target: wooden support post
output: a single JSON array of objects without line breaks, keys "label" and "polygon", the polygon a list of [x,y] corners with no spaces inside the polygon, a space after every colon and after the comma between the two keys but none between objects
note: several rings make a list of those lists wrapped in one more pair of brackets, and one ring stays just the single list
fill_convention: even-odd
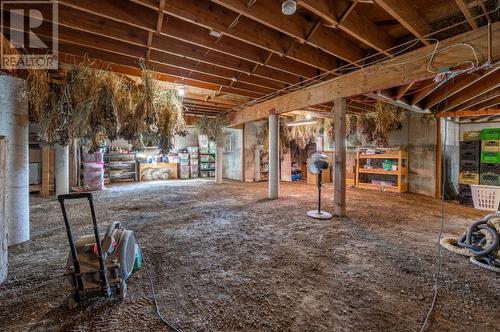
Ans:
[{"label": "wooden support post", "polygon": [[441,122],[441,118],[437,117],[436,120],[436,175],[435,198],[440,199],[442,194],[442,170],[443,166],[442,153],[442,143]]},{"label": "wooden support post", "polygon": [[45,145],[42,149],[42,164],[41,195],[44,197],[48,197],[50,194],[50,147]]},{"label": "wooden support post", "polygon": [[345,142],[346,132],[346,102],[345,98],[337,98],[334,105],[335,115],[335,148],[334,193],[334,201],[335,215],[342,217],[346,215],[346,146]]}]

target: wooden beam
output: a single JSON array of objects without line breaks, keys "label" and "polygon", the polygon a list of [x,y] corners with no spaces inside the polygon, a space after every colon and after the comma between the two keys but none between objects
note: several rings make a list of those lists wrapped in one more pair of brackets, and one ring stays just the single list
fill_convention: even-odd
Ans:
[{"label": "wooden beam", "polygon": [[348,15],[344,15],[342,22],[338,21],[333,10],[333,4],[327,0],[300,0],[298,4],[320,17],[333,26],[335,26],[372,48],[387,55],[391,55],[387,50],[395,46],[395,41],[393,37],[377,26],[356,9],[352,9]]},{"label": "wooden beam", "polygon": [[[227,27],[234,19],[233,15],[212,5],[195,0],[170,0],[165,2],[164,15],[161,34],[197,45],[211,48],[230,55],[262,64],[265,55],[263,51],[272,47],[274,53],[284,54],[283,36],[278,33],[274,35],[272,30],[258,29],[257,23],[250,20],[236,29],[228,29]],[[137,30],[156,31],[157,25],[146,24],[144,20],[132,19],[123,19],[125,12],[140,12],[143,17],[157,21],[158,3],[155,7],[143,1],[126,2],[115,0],[103,0],[98,2],[90,0],[61,0],[60,7],[69,7],[137,28],[138,29],[118,29],[123,33],[135,34]],[[291,68],[300,67],[301,63],[315,68],[321,68],[325,70],[330,70],[336,68],[336,62],[335,58],[310,46],[301,48],[299,53],[289,54],[289,58],[294,60],[299,64]],[[208,35],[211,30],[226,32],[221,41]],[[280,70],[288,72],[289,68],[281,65]],[[102,29],[104,34],[108,29]],[[61,17],[65,16],[61,13]]]},{"label": "wooden beam", "polygon": [[373,99],[381,101],[388,104],[394,105],[394,106],[418,113],[431,113],[427,110],[423,110],[416,106],[411,106],[402,101],[393,99],[380,93],[375,93],[371,92],[364,95]]},{"label": "wooden beam", "polygon": [[460,94],[455,94],[447,98],[447,103],[441,103],[435,110],[438,112],[450,110],[455,108],[472,100],[477,98],[479,96],[491,91],[493,92],[493,95],[499,90],[500,86],[500,71],[496,71],[490,75],[484,76],[479,80],[465,89],[462,90]]},{"label": "wooden beam", "polygon": [[431,32],[431,28],[428,22],[426,22],[423,15],[416,8],[411,0],[375,0],[375,2],[402,24],[407,30],[419,39],[426,45],[430,45],[429,41],[423,39],[423,37]]},{"label": "wooden beam", "polygon": [[[207,1],[189,0],[170,0],[166,2],[165,13],[196,25],[223,33],[224,37],[229,36],[243,42],[280,55],[285,55],[285,51],[289,46],[293,39],[280,33],[280,32],[263,25],[253,20],[243,16],[238,19],[238,24],[231,26],[238,14],[234,12]],[[309,45],[303,44],[296,52],[290,53],[287,56],[301,62],[317,68],[327,69],[336,67],[336,61],[334,57]],[[136,1],[144,4],[144,0],[136,0]]]},{"label": "wooden beam", "polygon": [[489,108],[485,109],[466,109],[454,112],[455,111],[452,111],[444,113],[440,113],[435,116],[439,117],[458,117],[456,118],[465,117],[477,116],[488,115],[500,115],[500,108]]},{"label": "wooden beam", "polygon": [[397,100],[401,100],[401,99],[411,88],[414,84],[416,82],[410,82],[410,83],[402,85],[397,88],[396,95],[394,99]]},{"label": "wooden beam", "polygon": [[335,101],[334,111],[335,110],[335,162],[334,177],[334,202],[335,216],[342,217],[346,215],[346,146],[345,142],[346,132],[346,98],[337,98]]},{"label": "wooden beam", "polygon": [[44,197],[48,197],[50,194],[50,163],[51,165],[50,156],[50,147],[48,146],[43,146],[42,148],[42,152],[41,175],[41,195]]},{"label": "wooden beam", "polygon": [[[483,77],[479,74],[475,73],[467,74],[468,73],[455,77],[448,81],[448,83],[444,82],[441,85],[438,90],[437,90],[425,99],[423,103],[424,104],[424,108],[429,109],[434,106],[438,104],[444,100],[446,96],[450,97],[452,96],[478,81]],[[484,75],[488,75],[491,71],[486,73],[482,75]]]},{"label": "wooden beam", "polygon": [[443,146],[441,128],[441,120],[438,116],[436,119],[436,173],[435,194],[435,198],[440,199],[442,195],[442,175],[443,167],[442,150]]},{"label": "wooden beam", "polygon": [[360,60],[363,56],[362,50],[350,41],[327,27],[320,26],[312,36],[306,41],[306,35],[311,29],[314,23],[309,21],[304,17],[300,15],[294,15],[288,16],[277,14],[281,12],[281,7],[279,2],[273,1],[258,1],[249,6],[247,0],[211,0],[214,2],[244,16],[296,39],[303,43],[307,43],[348,62],[354,62]]},{"label": "wooden beam", "polygon": [[[382,66],[377,64],[304,88],[245,108],[230,115],[230,123],[237,124],[260,119],[267,117],[270,109],[275,109],[282,113],[328,102],[340,97],[347,97],[385,89],[398,84],[405,84],[417,80],[426,80],[431,79],[436,75],[427,70],[427,60],[433,53],[435,46],[429,45],[382,62]],[[440,46],[433,61],[435,66],[454,66],[458,63],[463,63],[474,60],[474,56],[469,47],[454,48],[453,52],[439,51],[454,45],[465,42],[476,50],[477,54],[484,56],[479,59],[480,63],[488,60],[484,57],[488,54],[488,31],[486,27],[456,36],[440,42]],[[500,33],[500,23],[496,22],[491,25],[492,37],[492,57],[495,62],[500,56],[500,38],[496,38]],[[426,60],[416,63],[414,59],[422,59]]]},{"label": "wooden beam", "polygon": [[470,25],[473,29],[477,29],[478,27],[477,23],[473,17],[470,11],[470,10],[464,1],[465,0],[455,0],[455,1],[457,5],[460,9],[466,19]]},{"label": "wooden beam", "polygon": [[[500,88],[496,88],[496,89],[489,91],[479,95],[475,98],[474,98],[451,109],[449,111],[458,111],[466,109],[481,109],[486,108],[493,107],[497,106],[500,102]],[[449,113],[445,110],[444,114]]]},{"label": "wooden beam", "polygon": [[[427,97],[441,86],[442,82],[436,82],[432,81],[428,86],[417,91],[411,96],[410,100],[411,100],[409,104],[413,106],[418,104],[421,101]],[[426,109],[425,107],[421,107],[422,109]]]}]

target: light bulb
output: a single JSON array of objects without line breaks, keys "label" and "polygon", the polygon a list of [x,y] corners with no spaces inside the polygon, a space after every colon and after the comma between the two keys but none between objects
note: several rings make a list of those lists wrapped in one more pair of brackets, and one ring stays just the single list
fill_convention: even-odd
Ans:
[{"label": "light bulb", "polygon": [[282,13],[285,15],[291,15],[295,13],[296,11],[296,1],[294,0],[287,0],[283,2],[282,7]]},{"label": "light bulb", "polygon": [[182,97],[183,95],[184,97],[185,91],[185,87],[182,85],[181,84],[178,88],[177,92],[178,96]]}]

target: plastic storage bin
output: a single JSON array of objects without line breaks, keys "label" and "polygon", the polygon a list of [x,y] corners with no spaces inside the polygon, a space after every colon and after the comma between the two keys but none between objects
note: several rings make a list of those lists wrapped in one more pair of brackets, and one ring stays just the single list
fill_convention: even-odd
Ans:
[{"label": "plastic storage bin", "polygon": [[499,206],[500,202],[500,187],[495,186],[477,185],[471,185],[471,189],[474,206],[474,208],[483,210],[494,211],[498,211]]}]

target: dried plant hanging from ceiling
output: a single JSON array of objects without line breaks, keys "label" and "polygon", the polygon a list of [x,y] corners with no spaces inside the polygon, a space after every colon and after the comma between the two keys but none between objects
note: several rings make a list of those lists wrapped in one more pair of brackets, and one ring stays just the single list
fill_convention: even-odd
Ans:
[{"label": "dried plant hanging from ceiling", "polygon": [[224,139],[225,129],[228,124],[226,119],[219,116],[212,118],[204,116],[196,120],[194,124],[196,128],[199,135],[207,135],[208,139],[215,142],[219,143],[223,143]]},{"label": "dried plant hanging from ceiling", "polygon": [[[142,76],[142,84],[137,84],[124,75],[119,75],[105,70],[93,69],[93,64],[85,58],[83,62],[76,64],[68,71],[65,79],[61,82],[50,82],[48,71],[33,72],[27,88],[30,102],[38,106],[32,106],[34,118],[40,121],[42,142],[49,144],[68,144],[72,138],[88,138],[92,149],[98,149],[105,138],[111,140],[121,137],[138,146],[142,135],[146,133],[158,136],[161,148],[167,151],[172,145],[174,135],[187,135],[187,128],[184,118],[182,100],[177,97],[174,89],[162,89],[156,80],[156,74],[141,62]],[[31,89],[35,87],[43,87],[46,76],[49,89],[45,106],[39,101],[45,98],[41,88]]]},{"label": "dried plant hanging from ceiling", "polygon": [[29,106],[29,110],[30,120],[35,123],[39,123],[41,121],[50,98],[51,91],[50,90],[50,79],[48,71],[44,70],[36,69],[27,69],[26,88],[26,93],[28,98]]},{"label": "dried plant hanging from ceiling", "polygon": [[361,130],[361,134],[368,144],[373,144],[379,147],[388,146],[388,136],[390,132],[401,128],[402,110],[395,106],[378,102],[375,106],[375,111],[373,112],[363,113],[358,116],[357,127]]}]

